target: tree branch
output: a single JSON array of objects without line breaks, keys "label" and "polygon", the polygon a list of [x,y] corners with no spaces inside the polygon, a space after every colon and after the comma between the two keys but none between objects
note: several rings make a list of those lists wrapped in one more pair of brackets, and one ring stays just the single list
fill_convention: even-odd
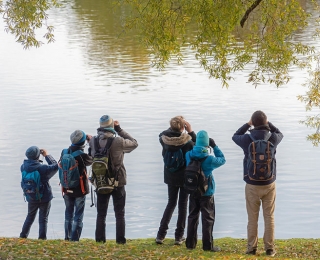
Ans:
[{"label": "tree branch", "polygon": [[247,10],[244,15],[240,22],[241,27],[245,26],[244,25],[244,24],[248,18],[250,13],[260,4],[261,1],[262,3],[262,0],[256,0]]}]

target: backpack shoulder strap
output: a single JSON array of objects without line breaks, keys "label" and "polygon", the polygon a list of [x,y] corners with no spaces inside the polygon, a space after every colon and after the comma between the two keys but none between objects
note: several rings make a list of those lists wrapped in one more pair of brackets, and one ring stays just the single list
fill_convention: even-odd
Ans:
[{"label": "backpack shoulder strap", "polygon": [[67,154],[69,153],[69,149],[63,149],[62,154],[62,155]]},{"label": "backpack shoulder strap", "polygon": [[109,137],[107,140],[107,142],[104,148],[103,153],[103,154],[107,154],[108,153],[109,155],[109,150],[111,146],[113,141],[115,138],[113,137]]},{"label": "backpack shoulder strap", "polygon": [[101,148],[99,144],[99,138],[100,137],[96,136],[94,138],[94,148],[96,153],[99,152],[99,151]]},{"label": "backpack shoulder strap", "polygon": [[85,153],[81,150],[77,150],[72,153],[70,154],[74,157],[78,156]]}]

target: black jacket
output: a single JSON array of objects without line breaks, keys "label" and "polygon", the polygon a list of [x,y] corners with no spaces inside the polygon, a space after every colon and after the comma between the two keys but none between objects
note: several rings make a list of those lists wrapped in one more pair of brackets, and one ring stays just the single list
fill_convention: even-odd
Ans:
[{"label": "black jacket", "polygon": [[[232,138],[235,143],[242,148],[244,153],[243,166],[243,178],[246,183],[254,185],[267,185],[273,183],[276,179],[276,160],[275,158],[274,173],[274,178],[269,181],[263,182],[251,181],[247,175],[247,169],[248,149],[249,145],[252,141],[249,135],[245,133],[250,129],[250,125],[246,123],[236,131]],[[275,149],[275,154],[277,145],[282,141],[283,135],[278,128],[277,128],[270,122],[265,126],[261,126],[257,127],[250,131],[250,133],[254,139],[259,140],[265,139],[270,131],[271,135],[268,140],[274,145]]]},{"label": "black jacket", "polygon": [[[160,133],[159,138],[160,143],[162,146],[162,156],[164,156],[166,149],[171,150],[177,150],[181,148],[185,158],[186,152],[191,151],[193,147],[196,140],[196,136],[193,131],[188,134],[184,133],[172,131],[170,128]],[[169,171],[164,167],[164,182],[169,185],[178,186],[182,187],[183,185],[184,174],[185,166],[173,173]]]}]

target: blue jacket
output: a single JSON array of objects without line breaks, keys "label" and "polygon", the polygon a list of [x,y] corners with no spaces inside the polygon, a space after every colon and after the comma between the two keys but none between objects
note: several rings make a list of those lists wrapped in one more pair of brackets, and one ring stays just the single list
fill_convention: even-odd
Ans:
[{"label": "blue jacket", "polygon": [[186,153],[186,164],[187,166],[190,162],[192,157],[193,158],[200,159],[206,157],[207,157],[202,163],[202,169],[204,173],[207,178],[211,177],[211,182],[209,182],[207,191],[206,192],[203,196],[212,196],[215,192],[215,183],[213,173],[212,175],[213,170],[223,165],[226,161],[224,155],[217,145],[213,148],[214,156],[209,154],[208,148],[207,147],[199,146],[194,146],[192,150]]},{"label": "blue jacket", "polygon": [[[38,160],[34,160],[26,159],[21,166],[21,172],[25,170],[27,172],[31,172],[37,170],[39,170],[38,171],[40,175],[40,180],[44,187],[43,193],[43,197],[41,198],[41,202],[48,202],[52,200],[53,196],[50,184],[49,183],[50,178],[52,178],[56,173],[58,169],[58,165],[54,158],[50,155],[47,155],[45,158],[48,164],[49,165],[45,165],[43,164]],[[30,201],[28,202],[32,203],[34,202]]]},{"label": "blue jacket", "polygon": [[[246,183],[254,185],[267,185],[273,183],[276,179],[276,160],[275,158],[274,171],[274,178],[269,181],[263,182],[259,182],[250,180],[247,174],[247,169],[248,149],[249,145],[252,141],[249,135],[245,133],[250,129],[250,125],[246,123],[236,131],[232,138],[235,143],[242,148],[244,153],[243,166],[243,178]],[[270,130],[271,135],[268,140],[274,145],[275,149],[275,154],[277,145],[282,141],[283,135],[278,128],[277,128],[270,122],[268,122],[268,125],[262,126],[257,127],[250,131],[250,133],[254,139],[259,140],[265,139]]]}]

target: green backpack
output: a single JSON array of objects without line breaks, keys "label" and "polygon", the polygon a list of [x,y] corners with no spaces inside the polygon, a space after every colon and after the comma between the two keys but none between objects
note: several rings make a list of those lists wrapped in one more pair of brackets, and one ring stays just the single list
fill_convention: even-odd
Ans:
[{"label": "green backpack", "polygon": [[95,154],[93,159],[92,168],[92,172],[91,181],[95,188],[95,191],[100,194],[108,194],[112,192],[118,185],[117,175],[114,174],[115,171],[112,169],[111,164],[110,154],[109,150],[114,139],[113,137],[108,138],[106,145],[102,150],[99,144],[99,138],[94,136],[94,144]]}]

